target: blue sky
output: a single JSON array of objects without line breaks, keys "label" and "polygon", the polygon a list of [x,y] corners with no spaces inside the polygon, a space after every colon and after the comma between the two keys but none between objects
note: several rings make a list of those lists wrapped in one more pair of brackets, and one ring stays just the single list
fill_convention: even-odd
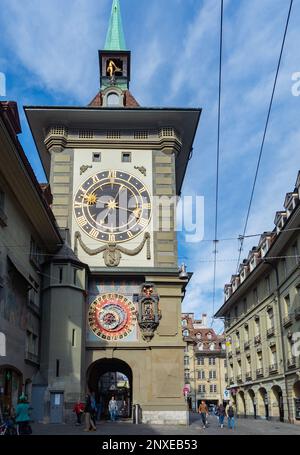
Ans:
[{"label": "blue sky", "polygon": [[[133,61],[131,91],[142,106],[203,107],[203,113],[195,143],[193,159],[188,168],[183,195],[203,195],[205,199],[205,239],[212,239],[214,235],[214,214],[216,154],[220,0],[121,0],[122,13],[127,45],[132,52]],[[18,102],[21,116],[23,132],[20,139],[39,179],[44,180],[42,169],[22,111],[22,105],[87,105],[99,89],[98,49],[103,48],[111,6],[110,0],[0,0],[0,28],[1,32],[0,71],[7,75],[7,98]],[[290,0],[225,0],[222,116],[220,174],[219,238],[238,237],[242,232],[266,117]],[[286,192],[293,190],[299,165],[300,141],[300,97],[292,96],[292,74],[300,71],[299,41],[300,1],[295,0],[265,147],[248,228],[249,235],[272,229],[275,212],[281,209]],[[184,311],[194,311],[198,317],[203,311],[212,316],[213,244],[207,241],[188,245],[180,235],[179,255],[194,275],[184,302]],[[223,287],[235,271],[238,254],[238,241],[219,242],[218,251],[216,310],[223,302]],[[243,258],[258,239],[244,245]]]}]

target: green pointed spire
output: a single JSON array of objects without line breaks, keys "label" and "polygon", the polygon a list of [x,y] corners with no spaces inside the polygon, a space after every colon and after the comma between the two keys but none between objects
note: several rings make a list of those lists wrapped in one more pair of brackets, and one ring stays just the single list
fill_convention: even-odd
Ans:
[{"label": "green pointed spire", "polygon": [[126,50],[126,46],[125,39],[122,22],[121,12],[119,0],[113,0],[112,8],[109,26],[108,30],[104,49],[113,51],[117,50]]}]

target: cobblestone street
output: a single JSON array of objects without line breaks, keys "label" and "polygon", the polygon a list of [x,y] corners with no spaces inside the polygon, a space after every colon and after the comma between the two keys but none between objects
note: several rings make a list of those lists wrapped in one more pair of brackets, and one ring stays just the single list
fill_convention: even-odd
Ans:
[{"label": "cobblestone street", "polygon": [[89,436],[110,435],[170,435],[184,436],[203,435],[292,435],[296,435],[300,436],[300,426],[272,421],[257,420],[251,419],[237,419],[235,430],[228,430],[226,421],[223,429],[218,428],[217,418],[213,416],[209,416],[209,423],[208,428],[202,429],[198,415],[192,414],[190,427],[178,426],[166,426],[134,425],[130,422],[114,422],[116,423],[105,422],[97,423],[97,432],[84,432],[84,426],[66,425],[53,425],[33,424],[32,426],[34,435],[85,435]]}]

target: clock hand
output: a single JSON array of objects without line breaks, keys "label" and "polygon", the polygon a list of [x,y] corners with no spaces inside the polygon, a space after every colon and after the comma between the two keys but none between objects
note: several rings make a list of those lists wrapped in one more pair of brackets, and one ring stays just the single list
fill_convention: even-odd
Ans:
[{"label": "clock hand", "polygon": [[124,188],[124,185],[121,185],[118,192],[113,201],[115,204],[116,202],[116,201],[120,193]]}]

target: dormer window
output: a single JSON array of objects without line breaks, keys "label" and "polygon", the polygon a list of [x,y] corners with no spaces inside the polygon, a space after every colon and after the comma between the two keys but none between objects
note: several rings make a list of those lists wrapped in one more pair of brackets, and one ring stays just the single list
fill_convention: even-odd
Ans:
[{"label": "dormer window", "polygon": [[115,107],[120,105],[120,98],[118,94],[114,92],[107,94],[107,106],[110,107]]},{"label": "dormer window", "polygon": [[202,336],[201,333],[197,333],[196,336],[198,340],[201,340]]},{"label": "dormer window", "polygon": [[208,332],[207,337],[207,339],[211,340],[212,336],[211,332]]}]

